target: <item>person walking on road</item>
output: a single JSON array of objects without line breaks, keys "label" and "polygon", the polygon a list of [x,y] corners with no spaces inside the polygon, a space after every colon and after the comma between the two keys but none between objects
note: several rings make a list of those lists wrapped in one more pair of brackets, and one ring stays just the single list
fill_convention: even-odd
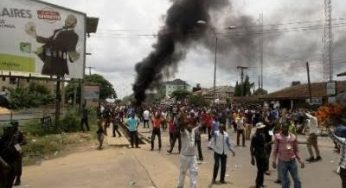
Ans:
[{"label": "person walking on road", "polygon": [[146,109],[145,111],[144,109],[143,116],[143,128],[149,128],[150,113],[148,109]]},{"label": "person walking on road", "polygon": [[154,147],[154,143],[156,135],[158,138],[158,146],[160,151],[161,149],[161,125],[162,123],[160,113],[157,113],[153,119],[152,120],[153,130],[152,128],[151,143],[151,151],[153,151]]},{"label": "person walking on road", "polygon": [[197,182],[198,170],[196,153],[195,136],[195,132],[199,127],[200,126],[194,127],[187,119],[187,117],[183,117],[184,120],[182,126],[180,130],[181,134],[182,148],[180,156],[180,169],[178,183],[178,188],[182,188],[184,187],[184,183],[187,170],[189,170],[190,180],[190,188],[197,188]]},{"label": "person walking on road", "polygon": [[213,173],[212,184],[215,184],[219,169],[219,166],[221,162],[220,182],[222,184],[226,183],[225,181],[225,177],[227,162],[227,155],[228,151],[232,152],[233,156],[235,156],[235,152],[233,148],[230,143],[229,139],[230,139],[228,134],[226,130],[225,124],[221,124],[219,128],[219,131],[215,131],[213,136],[210,141],[209,146],[209,148],[213,149],[214,153],[214,164]]},{"label": "person walking on road", "polygon": [[266,130],[263,128],[267,127],[262,123],[260,122],[256,124],[255,129],[256,127],[256,132],[252,138],[251,141],[250,149],[251,161],[251,165],[255,165],[256,162],[257,169],[256,186],[256,188],[263,188],[264,176],[265,172],[267,169],[267,162],[268,156],[266,150],[266,138],[264,131]]},{"label": "person walking on road", "polygon": [[239,146],[240,142],[240,136],[242,136],[242,146],[245,147],[245,127],[246,121],[245,123],[245,118],[241,112],[239,116],[239,117],[236,118],[237,130],[237,146]]},{"label": "person walking on road", "polygon": [[180,119],[176,116],[175,116],[170,124],[170,132],[172,132],[172,139],[170,143],[170,149],[166,152],[171,153],[172,153],[174,147],[177,140],[178,140],[178,150],[180,154],[181,149],[181,145],[180,128],[179,123],[178,119]]},{"label": "person walking on road", "polygon": [[[282,125],[282,131],[274,136],[273,159],[272,165],[274,169],[278,166],[279,169],[280,173],[280,177],[282,188],[289,188],[290,184],[289,180],[288,173],[289,172],[294,182],[294,188],[301,188],[301,182],[300,178],[298,174],[298,168],[296,162],[297,159],[303,169],[305,165],[301,159],[299,154],[298,147],[298,143],[297,139],[295,135],[289,132],[289,124],[285,122]],[[278,165],[277,164],[277,158],[278,160]]]},{"label": "person walking on road", "polygon": [[135,118],[135,113],[131,113],[129,118],[126,123],[128,127],[131,143],[131,147],[133,148],[135,143],[137,149],[138,148],[140,147],[138,145],[139,143],[137,130],[139,122],[137,118]]},{"label": "person walking on road", "polygon": [[103,123],[101,119],[98,119],[97,121],[98,129],[96,133],[97,133],[97,137],[99,144],[98,148],[96,149],[101,150],[102,148],[102,147],[104,139],[105,132],[104,132],[102,123]]},{"label": "person walking on road", "polygon": [[119,125],[121,122],[120,123],[119,109],[115,109],[113,115],[113,130],[112,128],[113,137],[116,137],[116,131],[118,135],[120,137],[122,136],[120,132],[119,131]]},{"label": "person walking on road", "polygon": [[[306,125],[307,125],[307,129],[306,130],[308,138],[307,139],[307,145],[308,151],[310,156],[306,161],[310,162],[319,161],[321,160],[319,147],[318,146],[318,136],[317,136],[319,131],[318,126],[318,122],[317,118],[309,113],[304,114],[306,115],[308,119],[307,121],[308,121]],[[314,158],[312,147],[314,148],[316,156],[316,158]]]},{"label": "person walking on road", "polygon": [[85,131],[84,126],[84,124],[87,131],[89,131],[90,130],[88,120],[88,112],[89,114],[88,110],[84,104],[82,109],[81,126],[81,130],[84,132]]}]

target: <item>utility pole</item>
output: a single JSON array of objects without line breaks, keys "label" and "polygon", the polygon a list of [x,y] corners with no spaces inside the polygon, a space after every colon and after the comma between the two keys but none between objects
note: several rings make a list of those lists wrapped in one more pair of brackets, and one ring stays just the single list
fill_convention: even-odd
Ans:
[{"label": "utility pole", "polygon": [[91,69],[96,68],[94,67],[89,66],[87,67],[89,70],[89,76],[91,76]]},{"label": "utility pole", "polygon": [[259,16],[259,22],[260,38],[259,42],[260,56],[260,88],[263,89],[263,14],[262,12]]},{"label": "utility pole", "polygon": [[308,83],[309,97],[309,103],[313,102],[312,101],[312,95],[311,86],[310,77],[309,64],[310,63],[306,62],[306,66],[307,72]]},{"label": "utility pole", "polygon": [[240,69],[241,85],[241,96],[244,96],[244,70],[245,70],[249,67],[241,66],[237,66],[237,69]]},{"label": "utility pole", "polygon": [[213,85],[213,99],[215,104],[216,96],[216,74],[217,58],[217,51],[218,39],[215,33],[215,53],[214,66]]}]

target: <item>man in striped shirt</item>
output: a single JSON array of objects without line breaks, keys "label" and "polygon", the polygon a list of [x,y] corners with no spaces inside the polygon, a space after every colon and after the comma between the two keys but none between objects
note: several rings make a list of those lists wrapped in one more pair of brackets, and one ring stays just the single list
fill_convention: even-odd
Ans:
[{"label": "man in striped shirt", "polygon": [[[335,133],[330,130],[329,131],[329,135],[333,141],[335,141],[339,146],[341,151],[340,152],[340,156],[341,156],[339,164],[339,170],[338,168],[339,173],[342,183],[342,188],[346,188],[346,139],[345,137],[341,137],[339,136],[343,136],[339,134],[346,131],[346,127],[342,126],[338,126],[340,127],[337,127]],[[338,136],[336,135],[337,133],[338,135]]]},{"label": "man in striped shirt", "polygon": [[300,164],[302,169],[305,166],[299,155],[298,148],[298,144],[296,136],[288,131],[289,129],[289,124],[285,122],[282,125],[282,132],[275,135],[273,151],[273,160],[272,165],[274,169],[277,167],[277,157],[278,159],[278,164],[280,179],[282,182],[282,188],[289,188],[290,184],[288,174],[289,171],[294,182],[294,188],[301,188],[301,182],[298,173],[298,168],[296,162],[297,159]]}]

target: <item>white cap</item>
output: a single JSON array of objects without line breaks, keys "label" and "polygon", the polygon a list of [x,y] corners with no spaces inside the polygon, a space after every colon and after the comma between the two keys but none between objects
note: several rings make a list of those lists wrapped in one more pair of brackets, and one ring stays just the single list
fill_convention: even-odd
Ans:
[{"label": "white cap", "polygon": [[260,122],[256,124],[255,128],[260,129],[264,128],[267,126],[261,122]]}]

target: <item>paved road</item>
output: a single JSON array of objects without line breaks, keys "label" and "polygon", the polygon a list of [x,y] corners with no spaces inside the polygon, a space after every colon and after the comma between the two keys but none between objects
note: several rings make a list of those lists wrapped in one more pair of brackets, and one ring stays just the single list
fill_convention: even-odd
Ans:
[{"label": "paved road", "polygon": [[[130,187],[147,188],[153,187],[162,188],[172,188],[176,187],[179,165],[179,156],[176,149],[174,154],[169,154],[165,151],[168,149],[168,136],[167,132],[163,132],[163,147],[161,151],[150,151],[150,144],[142,145],[140,149],[132,149],[108,146],[105,150],[101,151],[94,150],[95,145],[90,146],[86,146],[87,151],[72,154],[62,158],[46,161],[38,166],[29,166],[24,168],[23,183],[22,187],[49,187],[56,188],[65,187],[77,188],[81,187],[124,188]],[[335,188],[340,187],[340,178],[333,172],[336,168],[339,154],[333,153],[332,143],[325,137],[320,139],[323,160],[317,163],[307,164],[305,169],[298,169],[301,176],[303,187],[312,188]],[[254,181],[256,174],[256,168],[250,165],[249,149],[247,141],[247,147],[236,147],[236,157],[229,157],[228,162],[226,180],[229,183],[225,185],[215,185],[212,187],[221,188],[231,187],[240,188],[250,188],[254,186]],[[212,152],[207,149],[207,138],[203,134],[203,152],[205,160],[199,167],[198,188],[208,188],[211,180],[213,161]],[[271,176],[265,176],[265,186],[272,188],[280,188],[274,182],[277,173],[273,171]],[[307,157],[306,145],[300,145],[302,156]],[[234,140],[234,134],[230,132],[233,142]],[[185,184],[188,185],[188,176]],[[303,140],[304,136],[299,139]]]},{"label": "paved road", "polygon": [[[303,169],[299,169],[299,173],[302,181],[303,187],[326,188],[335,188],[340,187],[340,181],[339,176],[336,175],[335,171],[339,159],[339,155],[333,152],[333,144],[328,137],[320,137],[319,140],[321,146],[320,148],[323,160],[321,162],[311,163],[312,164],[306,163],[306,167]],[[228,156],[227,164],[226,179],[229,185],[215,185],[212,187],[232,187],[247,188],[255,186],[256,168],[250,165],[249,145],[250,145],[249,141],[246,142],[246,147],[236,147],[236,156],[234,157]],[[207,136],[202,134],[202,140],[203,152],[205,160],[199,167],[199,187],[205,188],[208,187],[212,177],[213,161],[213,152],[207,149]],[[162,151],[155,151],[157,153],[173,163],[178,167],[179,165],[179,158],[177,153],[170,155],[165,151],[168,149],[168,136],[167,132],[163,132],[163,140],[164,142]],[[276,170],[272,170],[271,176],[265,176],[265,185],[270,188],[281,187],[274,183],[277,176]],[[305,144],[299,144],[299,148],[301,151],[301,156],[308,159],[308,152]],[[233,131],[229,131],[233,143],[235,143],[235,135]],[[303,136],[299,136],[299,141],[303,142],[307,139]],[[174,151],[178,151],[176,147]]]}]

